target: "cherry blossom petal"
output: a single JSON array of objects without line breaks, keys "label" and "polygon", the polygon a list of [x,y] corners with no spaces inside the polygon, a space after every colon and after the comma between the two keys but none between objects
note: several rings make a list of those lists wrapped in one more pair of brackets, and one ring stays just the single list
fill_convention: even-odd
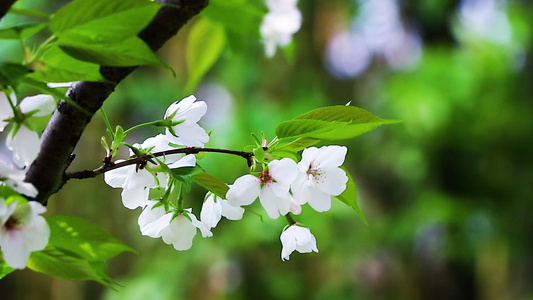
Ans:
[{"label": "cherry blossom petal", "polygon": [[322,212],[327,211],[331,208],[331,196],[317,188],[312,188],[314,189],[307,189],[304,194],[305,197],[307,197],[307,202],[312,208],[318,212]]},{"label": "cherry blossom petal", "polygon": [[27,113],[34,110],[38,111],[32,116],[45,116],[51,114],[55,110],[56,106],[55,100],[52,96],[43,94],[27,97],[22,100],[19,106],[22,113]]},{"label": "cherry blossom petal", "polygon": [[280,160],[273,160],[268,164],[268,168],[272,178],[275,181],[280,184],[286,185],[288,191],[288,187],[292,182],[295,178],[298,172],[297,164],[291,159],[287,158],[284,158]]},{"label": "cherry blossom petal", "polygon": [[291,225],[281,234],[280,239],[282,243],[282,251],[281,256],[282,260],[289,260],[290,255],[293,251],[297,251],[301,253],[318,252],[318,249],[316,245],[316,240],[314,236],[308,228],[297,226],[299,225]]},{"label": "cherry blossom petal", "polygon": [[[337,167],[341,166],[344,162],[347,152],[347,148],[343,146],[331,145],[333,146],[325,146],[320,148],[317,154],[314,159],[317,165],[312,165],[316,168],[328,168]],[[302,155],[303,157],[307,148]]]},{"label": "cherry blossom petal", "polygon": [[222,216],[222,208],[221,199],[213,194],[210,194],[205,200],[203,204],[201,209],[200,216],[201,221],[207,229],[215,228]]},{"label": "cherry blossom petal", "polygon": [[183,123],[172,127],[177,136],[175,136],[166,128],[166,135],[170,142],[177,145],[187,146],[194,147],[203,147],[205,143],[209,142],[209,137],[203,128],[201,128],[197,123],[193,123],[187,124]]},{"label": "cherry blossom petal", "polygon": [[242,219],[245,210],[241,207],[237,206],[234,206],[229,203],[229,201],[222,199],[220,199],[221,206],[222,210],[222,216],[230,220],[238,220]]},{"label": "cherry blossom petal", "polygon": [[290,202],[290,195],[287,190],[285,195],[280,197],[281,196],[276,195],[272,189],[265,186],[261,191],[259,198],[260,198],[260,202],[263,207],[271,219],[275,219],[279,217],[279,215],[286,215],[289,211],[291,203]]},{"label": "cherry blossom petal", "polygon": [[168,165],[169,168],[172,169],[183,167],[194,167],[196,164],[196,157],[194,154],[191,154],[187,155],[177,161],[173,163]]},{"label": "cherry blossom petal", "polygon": [[348,178],[344,170],[337,168],[332,169],[324,170],[323,174],[315,176],[315,180],[319,183],[317,183],[317,187],[324,192],[328,194],[333,196],[337,196],[341,194],[346,188],[346,183],[348,182]]},{"label": "cherry blossom petal", "polygon": [[6,141],[6,145],[9,150],[13,153],[13,160],[18,167],[22,168],[28,166],[33,162],[37,156],[40,150],[40,141],[39,137],[37,133],[28,129],[25,125],[21,125],[13,138],[13,129],[7,137]]},{"label": "cherry blossom petal", "polygon": [[139,207],[143,207],[145,206],[149,196],[149,189],[147,188],[141,188],[143,189],[133,190],[129,190],[123,189],[123,190],[121,194],[122,202],[125,207],[132,210],[137,208]]},{"label": "cherry blossom petal", "polygon": [[[114,188],[122,188],[125,182],[127,177],[128,171],[124,166],[123,168],[119,168],[108,171],[104,173],[104,181],[110,186]],[[119,163],[125,160],[118,160],[114,163]]]},{"label": "cherry blossom petal", "polygon": [[169,226],[165,231],[162,236],[164,242],[168,244],[172,244],[176,250],[181,251],[187,250],[191,248],[193,239],[196,234],[196,228],[191,222],[188,218],[180,214],[171,222]]},{"label": "cherry blossom petal", "polygon": [[16,191],[20,193],[28,196],[33,197],[37,196],[38,190],[30,183],[24,182],[25,178],[25,172],[22,170],[17,170],[6,164],[2,161],[0,161],[0,179],[1,177],[0,185],[5,184],[11,187]]},{"label": "cherry blossom petal", "polygon": [[234,183],[229,189],[226,195],[226,197],[230,205],[234,206],[238,206],[249,205],[253,203],[255,199],[259,196],[261,192],[260,179],[252,175],[248,174],[238,178]]}]

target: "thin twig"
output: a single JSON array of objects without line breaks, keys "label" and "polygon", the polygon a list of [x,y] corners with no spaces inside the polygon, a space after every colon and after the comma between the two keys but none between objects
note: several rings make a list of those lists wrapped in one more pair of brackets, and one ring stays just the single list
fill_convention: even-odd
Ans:
[{"label": "thin twig", "polygon": [[207,152],[222,153],[240,156],[246,159],[249,167],[252,163],[253,152],[238,151],[214,148],[180,148],[148,154],[123,161],[119,163],[105,163],[97,169],[72,172],[65,173],[65,180],[74,179],[79,179],[92,178],[111,170],[134,164],[143,164],[153,158],[175,154],[196,154],[202,152]]}]

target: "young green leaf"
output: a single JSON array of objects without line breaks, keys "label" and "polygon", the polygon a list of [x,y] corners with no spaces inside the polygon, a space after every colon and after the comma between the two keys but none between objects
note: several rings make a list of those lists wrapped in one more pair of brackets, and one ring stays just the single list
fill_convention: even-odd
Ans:
[{"label": "young green leaf", "polygon": [[1,257],[0,259],[0,279],[1,279],[12,272],[16,270],[17,269],[11,268]]},{"label": "young green leaf", "polygon": [[67,54],[79,60],[106,66],[119,66],[124,67],[128,66],[149,65],[155,65],[170,69],[170,67],[160,60],[144,42],[139,38],[134,36],[117,43],[89,43],[82,41],[64,38],[59,38],[58,43],[59,47]]},{"label": "young green leaf", "polygon": [[193,181],[222,198],[225,199],[227,191],[230,190],[226,183],[214,176],[205,172],[201,172],[193,175],[192,177]]},{"label": "young green leaf", "polygon": [[281,123],[276,128],[276,133],[279,138],[305,137],[323,140],[336,140],[352,138],[372,130],[384,124],[390,124],[400,122],[395,120],[385,120],[378,117],[363,109],[351,106],[331,106],[313,110],[292,120]]},{"label": "young green leaf", "polygon": [[101,261],[90,261],[77,257],[73,256],[58,249],[50,245],[48,245],[44,250],[36,252],[32,252],[28,261],[27,267],[32,270],[42,273],[54,276],[71,280],[93,280],[98,282],[111,288],[114,288],[113,284],[117,284],[107,273],[107,269],[105,263]]},{"label": "young green leaf", "polygon": [[232,0],[214,0],[216,1],[211,1],[208,7],[202,11],[201,15],[213,21],[220,23],[227,29],[239,34],[243,35],[254,38],[259,38],[260,36],[259,27],[263,18],[267,11],[257,6],[254,6],[252,2],[248,1]]},{"label": "young green leaf", "polygon": [[176,179],[183,183],[187,191],[191,190],[190,189],[193,176],[198,173],[203,172],[201,168],[197,166],[193,167],[182,167],[173,169],[169,169],[171,176]]},{"label": "young green leaf", "polygon": [[0,63],[0,85],[7,85],[15,87],[19,84],[21,80],[29,71],[27,67],[23,65],[12,63]]},{"label": "young green leaf", "polygon": [[139,0],[122,0],[118,1],[98,0],[75,0],[66,5],[55,13],[50,22],[50,30],[58,37],[64,37],[69,40],[83,39],[87,42],[97,42],[95,43],[112,42],[117,43],[124,39],[130,38],[137,35],[140,31],[148,25],[162,5],[153,1]]},{"label": "young green leaf", "polygon": [[277,150],[282,150],[280,149],[295,151],[299,151],[311,146],[314,145],[320,141],[318,139],[310,138],[297,138],[297,139],[289,143],[284,144],[280,144],[274,148]]},{"label": "young green leaf", "polygon": [[189,73],[188,81],[185,89],[188,93],[192,93],[203,77],[216,61],[221,54],[226,42],[224,28],[219,23],[203,18],[196,22],[189,35],[188,41],[187,54],[186,56]]},{"label": "young green leaf", "polygon": [[33,23],[24,23],[15,25],[10,27],[0,28],[0,39],[23,40],[33,35],[46,27],[48,23],[40,22],[35,22]]},{"label": "young green leaf", "polygon": [[342,167],[341,167],[346,173],[348,177],[348,182],[347,182],[345,191],[343,193],[335,197],[353,209],[368,227],[368,223],[365,218],[362,212],[359,208],[357,204],[357,199],[356,186],[354,181],[352,177],[346,168]]},{"label": "young green leaf", "polygon": [[61,82],[84,81],[97,81],[104,82],[106,81],[99,71],[100,65],[82,61],[74,58],[64,52],[56,45],[54,45],[46,51],[40,60],[43,66],[36,67],[33,72],[28,75],[29,77],[40,81],[49,82]]},{"label": "young green leaf", "polygon": [[135,252],[135,250],[121,242],[99,226],[87,220],[70,216],[54,216],[47,218],[51,234],[48,244],[73,257],[89,261],[98,261],[103,262],[123,252],[128,251]]}]

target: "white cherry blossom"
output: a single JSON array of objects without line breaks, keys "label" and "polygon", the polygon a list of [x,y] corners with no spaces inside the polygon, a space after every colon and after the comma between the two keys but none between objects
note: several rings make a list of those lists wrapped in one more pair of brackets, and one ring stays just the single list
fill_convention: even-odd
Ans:
[{"label": "white cherry blossom", "polygon": [[0,185],[5,185],[9,186],[18,192],[25,195],[30,197],[34,197],[38,195],[38,190],[30,183],[24,182],[25,176],[25,171],[15,169],[8,165],[2,161],[0,161]]},{"label": "white cherry blossom", "polygon": [[40,203],[33,201],[22,203],[13,202],[7,205],[4,199],[0,197],[0,250],[2,251],[3,257],[6,263],[13,268],[21,269],[25,268],[31,252],[44,249],[47,245],[50,234],[50,230],[44,218],[38,214],[45,213],[46,210]]},{"label": "white cherry blossom", "polygon": [[265,16],[261,25],[260,30],[262,36],[264,40],[265,48],[265,52],[268,57],[274,56],[277,46],[286,46],[292,41],[292,35],[296,33],[300,28],[302,23],[302,16],[296,5],[298,1],[292,0],[267,0],[266,3],[270,11]]},{"label": "white cherry blossom", "polygon": [[200,127],[197,123],[207,110],[207,104],[203,101],[196,101],[196,96],[192,95],[178,101],[174,102],[167,108],[164,119],[169,119],[179,123],[171,127],[173,130],[166,129],[166,135],[171,142],[178,145],[197,147],[202,147],[209,141],[209,137],[203,128]]},{"label": "white cherry blossom", "polygon": [[180,214],[173,219],[173,212],[167,212],[163,205],[153,207],[160,202],[150,200],[139,217],[138,222],[142,234],[153,238],[157,238],[161,237],[166,244],[172,244],[176,250],[182,251],[189,249],[192,245],[192,241],[196,233],[199,228],[203,237],[209,237],[213,234],[201,222],[197,220],[191,209],[186,209]]},{"label": "white cherry blossom", "polygon": [[297,167],[295,162],[287,157],[280,160],[274,160],[269,163],[267,168],[258,177],[248,174],[238,178],[230,188],[226,195],[227,199],[232,206],[250,205],[258,196],[262,205],[271,219],[275,219],[281,215],[285,215],[289,212],[291,205],[291,196],[289,192],[290,185],[297,175]]},{"label": "white cherry blossom", "polygon": [[333,145],[335,146],[326,146],[319,148],[314,147],[306,148],[302,154],[302,159],[298,164],[299,173],[291,186],[291,190],[296,201],[301,205],[308,203],[314,209],[319,212],[328,211],[331,207],[331,196],[339,196],[345,189],[348,178],[344,170],[340,168],[344,161],[347,151],[346,147]]},{"label": "white cherry blossom", "polygon": [[[38,134],[30,129],[23,123],[14,125],[6,140],[6,146],[13,154],[13,160],[17,166],[22,168],[31,164],[38,154],[39,150],[40,140]],[[52,113],[55,108],[55,102],[52,96],[42,94],[24,98],[18,106],[22,115],[40,116],[44,116]],[[12,118],[14,114],[13,110],[9,104],[8,100],[3,91],[0,95],[0,132],[4,130],[8,123],[6,119]],[[16,103],[16,99],[13,93],[10,97],[14,106]]]},{"label": "white cherry blossom", "polygon": [[209,193],[202,206],[202,209],[200,215],[200,220],[208,230],[209,229],[216,227],[222,216],[226,217],[227,219],[234,220],[238,220],[242,219],[244,213],[244,209],[240,207],[236,207],[231,205],[228,201],[219,197],[212,193]]},{"label": "white cherry blossom", "polygon": [[290,255],[293,251],[297,251],[301,253],[309,253],[313,251],[318,253],[318,249],[316,244],[316,240],[314,236],[310,231],[309,228],[299,226],[294,224],[290,226],[281,234],[280,238],[282,245],[281,260],[289,260]]}]

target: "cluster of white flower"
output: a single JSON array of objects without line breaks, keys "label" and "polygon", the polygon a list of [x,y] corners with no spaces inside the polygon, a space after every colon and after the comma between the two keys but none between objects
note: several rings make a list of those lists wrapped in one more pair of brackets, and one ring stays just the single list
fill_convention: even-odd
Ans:
[{"label": "cluster of white flower", "polygon": [[[230,188],[227,194],[228,203],[235,206],[250,205],[259,197],[260,202],[270,218],[275,219],[290,212],[300,214],[302,205],[307,203],[318,212],[328,211],[331,206],[331,196],[338,196],[345,190],[348,179],[346,173],[339,167],[343,164],[348,148],[340,146],[325,146],[320,148],[312,147],[305,149],[302,154],[302,159],[297,165],[292,159],[286,158],[269,162],[267,167],[257,177],[249,174],[238,178]],[[318,252],[315,238],[307,228],[303,228],[295,224],[292,225],[281,234],[281,241],[283,246],[282,259],[289,259],[289,255],[295,250],[302,253],[314,251]]]},{"label": "cluster of white flower", "polygon": [[286,46],[292,41],[292,35],[296,33],[300,28],[302,23],[302,16],[297,7],[297,0],[266,0],[266,4],[270,11],[265,16],[261,25],[260,30],[265,46],[265,52],[268,57],[274,56],[277,46]]},{"label": "cluster of white flower", "polygon": [[[0,196],[0,248],[3,259],[10,267],[20,269],[25,268],[31,252],[45,249],[50,235],[50,230],[45,220],[40,214],[47,210],[39,203],[34,201],[27,202],[24,198],[14,197],[6,199]],[[51,114],[55,108],[55,102],[52,96],[46,95],[38,95],[24,98],[19,104],[14,94],[7,96],[4,92],[0,92],[0,133],[9,125],[13,125],[6,139],[6,146],[11,151],[13,162],[20,168],[24,168],[30,165],[38,155],[40,142],[39,135],[32,129],[29,121],[32,117],[45,116]],[[37,196],[38,191],[31,183],[25,182],[25,171],[14,167],[0,160],[0,186],[6,185],[19,193],[31,197]]]},{"label": "cluster of white flower", "polygon": [[[329,210],[331,206],[331,197],[340,195],[345,189],[348,178],[345,172],[339,167],[343,164],[347,151],[346,147],[336,146],[325,146],[320,148],[312,147],[304,149],[300,163],[288,158],[267,162],[255,161],[263,167],[262,172],[256,175],[248,174],[239,178],[230,186],[224,200],[211,192],[207,192],[200,214],[200,220],[193,214],[191,208],[184,208],[179,189],[181,188],[169,171],[179,168],[196,166],[196,157],[192,154],[185,155],[181,153],[167,155],[149,160],[144,164],[128,165],[108,171],[104,175],[105,182],[115,188],[122,188],[122,199],[124,206],[130,209],[143,208],[137,223],[142,234],[154,238],[162,238],[165,243],[173,245],[176,250],[186,250],[190,248],[198,228],[203,237],[212,237],[211,229],[215,227],[223,216],[230,220],[241,220],[245,211],[243,207],[252,204],[257,197],[270,218],[276,219],[289,213],[300,214],[302,205],[307,203],[315,210],[321,212]],[[191,96],[170,105],[165,114],[163,121],[168,121],[165,133],[149,138],[141,144],[134,144],[130,155],[161,152],[172,149],[188,147],[202,147],[210,138],[197,123],[207,110],[206,103]],[[313,251],[318,252],[315,238],[309,229],[292,222],[281,236],[283,261],[289,259],[289,255],[295,250],[304,253]],[[151,196],[150,191],[156,188],[165,189],[165,194],[161,197]],[[173,203],[168,199],[170,194],[178,194],[178,204]]]}]

